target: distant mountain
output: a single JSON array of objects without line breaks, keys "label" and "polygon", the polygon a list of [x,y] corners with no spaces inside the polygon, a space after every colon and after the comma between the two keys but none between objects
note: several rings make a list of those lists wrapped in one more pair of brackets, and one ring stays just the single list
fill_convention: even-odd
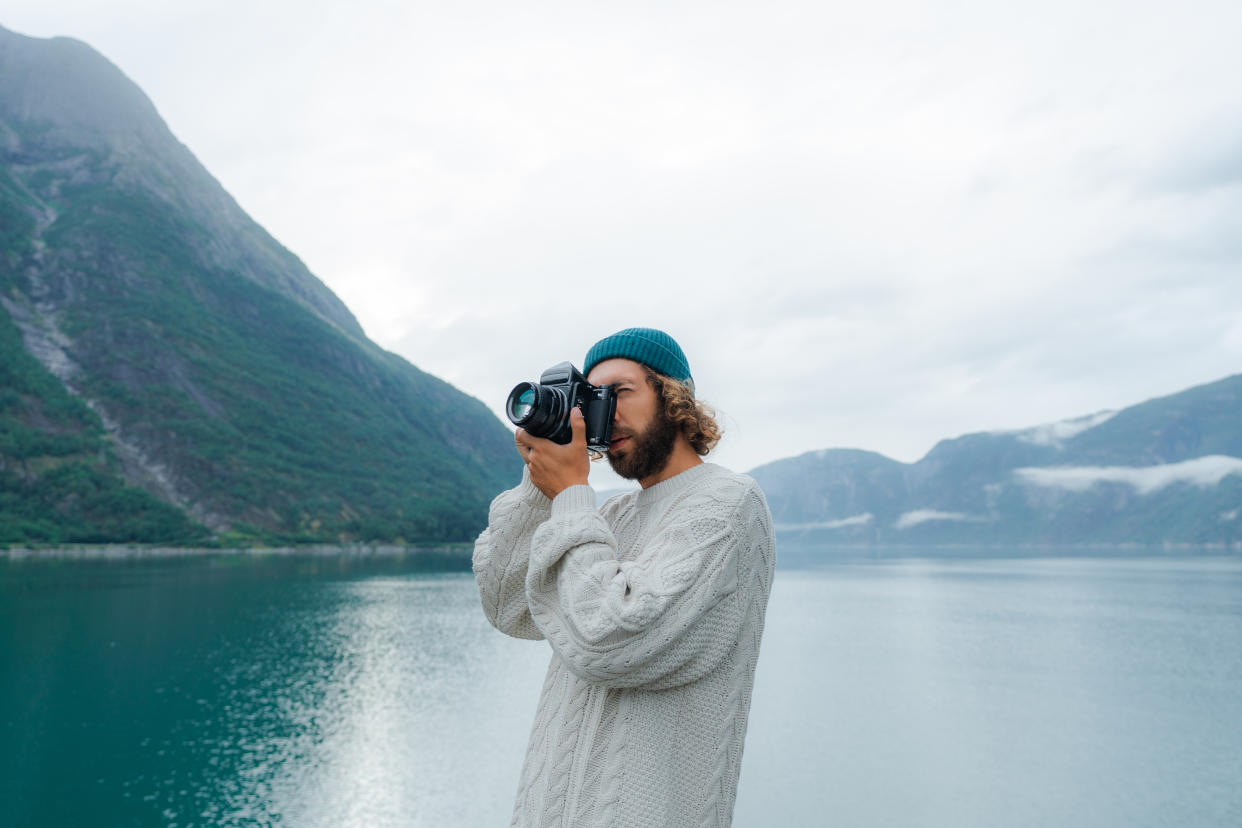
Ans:
[{"label": "distant mountain", "polygon": [[88,45],[67,38],[33,39],[0,28],[0,470],[0,542],[200,542],[213,536],[244,541],[466,540],[482,527],[490,497],[513,481],[520,467],[508,432],[484,405],[369,342],[347,307],[294,256],[252,221],[169,130],[142,91]]},{"label": "distant mountain", "polygon": [[1104,412],[1018,431],[977,433],[942,441],[917,463],[904,464],[870,452],[838,449],[818,451],[764,465],[751,472],[767,495],[779,533],[786,539],[811,543],[881,544],[1242,543],[1242,374],[1114,412]]}]

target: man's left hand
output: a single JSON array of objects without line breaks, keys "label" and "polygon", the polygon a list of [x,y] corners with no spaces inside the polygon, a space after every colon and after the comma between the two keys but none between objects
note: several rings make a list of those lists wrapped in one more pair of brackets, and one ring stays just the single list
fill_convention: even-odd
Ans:
[{"label": "man's left hand", "polygon": [[532,483],[549,498],[554,498],[562,491],[574,485],[588,485],[589,461],[585,437],[585,423],[580,409],[574,406],[569,417],[573,435],[570,443],[562,445],[547,439],[535,437],[519,428],[515,437],[520,453],[525,457]]}]

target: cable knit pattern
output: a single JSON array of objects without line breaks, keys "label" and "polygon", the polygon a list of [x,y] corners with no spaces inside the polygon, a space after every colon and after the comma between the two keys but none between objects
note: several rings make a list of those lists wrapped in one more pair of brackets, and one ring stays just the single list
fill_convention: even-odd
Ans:
[{"label": "cable knit pattern", "polygon": [[549,502],[524,476],[522,484],[493,501],[488,527],[475,544],[474,568],[486,616],[499,630],[519,638],[547,638],[553,653],[531,736],[512,826],[626,826],[727,826],[731,822],[752,685],[775,558],[770,515],[761,491],[751,478],[705,463],[642,491],[615,497],[597,511],[591,488],[571,487]]},{"label": "cable knit pattern", "polygon": [[517,488],[504,492],[495,498],[489,509],[489,525],[475,542],[473,565],[485,613],[491,623],[506,634],[519,638],[538,639],[543,637],[532,620],[524,599],[524,593],[531,538],[537,527],[549,517],[552,502],[529,481],[529,469],[524,469],[521,483]]}]

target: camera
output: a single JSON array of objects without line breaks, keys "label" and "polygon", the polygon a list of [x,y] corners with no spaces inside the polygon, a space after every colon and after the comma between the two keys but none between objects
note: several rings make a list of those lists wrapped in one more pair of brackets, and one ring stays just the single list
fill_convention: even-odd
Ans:
[{"label": "camera", "polygon": [[592,386],[570,362],[562,362],[544,371],[538,383],[522,382],[510,392],[506,406],[506,414],[512,422],[534,436],[549,439],[559,444],[568,444],[572,438],[570,412],[574,406],[581,408],[585,420],[587,445],[589,449],[602,452],[607,451],[611,442],[616,403],[616,395],[611,385]]}]

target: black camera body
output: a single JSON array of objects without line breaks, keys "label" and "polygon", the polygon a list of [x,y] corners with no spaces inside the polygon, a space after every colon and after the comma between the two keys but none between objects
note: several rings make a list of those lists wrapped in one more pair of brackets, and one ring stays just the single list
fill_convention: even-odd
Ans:
[{"label": "black camera body", "polygon": [[549,439],[559,444],[568,444],[572,439],[570,413],[573,407],[579,407],[583,413],[586,429],[586,440],[589,450],[607,452],[611,441],[616,405],[616,395],[611,385],[592,386],[570,362],[562,362],[544,371],[538,383],[521,382],[511,391],[506,404],[506,414],[512,422],[534,436]]}]

